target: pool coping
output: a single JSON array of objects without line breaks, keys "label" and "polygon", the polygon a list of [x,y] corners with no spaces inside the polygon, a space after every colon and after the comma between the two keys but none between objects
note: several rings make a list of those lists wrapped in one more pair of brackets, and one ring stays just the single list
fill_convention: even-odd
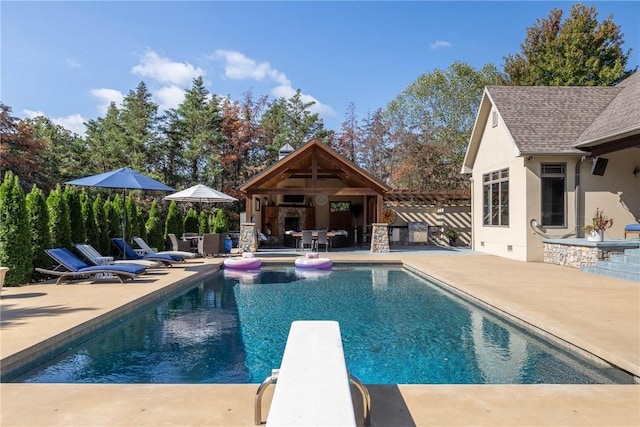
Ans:
[{"label": "pool coping", "polygon": [[[460,258],[455,254],[435,255],[422,253],[381,255],[368,253],[339,255],[328,253],[337,263],[346,258],[366,263],[395,258],[414,266],[431,278],[435,278],[501,309],[508,305],[508,312],[537,325],[547,325],[564,339],[574,338],[637,367],[638,329],[638,283],[605,278],[563,267],[513,261],[485,255]],[[562,425],[569,426],[640,425],[640,385],[407,385],[385,386],[368,385],[372,392],[372,425],[390,426],[455,425],[493,426],[498,425]],[[253,426],[253,399],[258,385],[119,385],[19,384],[2,383],[0,387],[2,395],[0,424],[18,426],[48,425],[53,426],[79,426],[92,425],[111,426],[204,425]],[[75,286],[59,286],[55,293],[69,293],[102,291],[103,285]],[[606,327],[602,330],[591,331],[592,322],[585,318],[586,325],[577,328],[563,327],[582,320],[582,311]],[[37,287],[33,289],[15,289],[16,293],[48,293],[43,298],[54,296],[53,287]],[[104,286],[106,294],[118,295],[132,285],[112,285]],[[579,302],[567,301],[571,310],[561,304],[577,287],[583,296]],[[545,297],[543,306],[535,299],[548,292],[559,294],[549,296],[550,311]],[[12,300],[8,298],[14,289],[2,293],[3,311]],[[621,318],[615,318],[608,309],[612,304],[622,311]],[[521,291],[518,287],[523,277],[533,283]],[[572,288],[566,293],[555,291],[556,286]],[[221,259],[207,260],[218,268]],[[167,282],[140,286],[167,286]],[[611,326],[621,333],[608,334]],[[561,317],[565,313],[576,314],[567,319]],[[202,399],[205,395],[209,404],[202,406]],[[22,322],[29,324],[34,319],[26,318]],[[610,297],[609,288],[617,295]],[[37,339],[28,335],[27,340]]]}]

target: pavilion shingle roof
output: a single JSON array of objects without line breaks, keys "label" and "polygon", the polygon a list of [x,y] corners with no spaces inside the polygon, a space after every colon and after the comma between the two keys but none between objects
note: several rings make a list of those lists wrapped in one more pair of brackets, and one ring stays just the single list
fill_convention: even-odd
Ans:
[{"label": "pavilion shingle roof", "polygon": [[591,124],[584,130],[576,142],[578,144],[589,141],[603,139],[624,132],[640,129],[640,73],[636,72],[616,86],[620,91],[603,112],[595,118]]},{"label": "pavilion shingle roof", "polygon": [[622,87],[545,87],[533,86],[525,87],[503,86],[487,86],[488,93],[510,132],[521,154],[532,153],[580,153],[574,146],[582,134],[607,107],[621,91]]}]

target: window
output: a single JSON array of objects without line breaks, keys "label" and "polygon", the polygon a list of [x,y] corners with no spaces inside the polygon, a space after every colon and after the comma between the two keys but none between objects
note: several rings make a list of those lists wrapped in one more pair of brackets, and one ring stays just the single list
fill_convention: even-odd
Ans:
[{"label": "window", "polygon": [[541,165],[541,221],[543,226],[566,226],[566,209],[565,205],[566,183],[566,164],[550,163]]},{"label": "window", "polygon": [[483,175],[483,225],[505,226],[509,226],[509,175],[507,168],[502,170]]},{"label": "window", "polygon": [[349,212],[350,210],[351,203],[349,202],[331,202],[330,205],[330,212]]},{"label": "window", "polygon": [[498,123],[498,115],[497,111],[493,111],[492,114],[492,127],[497,127]]}]

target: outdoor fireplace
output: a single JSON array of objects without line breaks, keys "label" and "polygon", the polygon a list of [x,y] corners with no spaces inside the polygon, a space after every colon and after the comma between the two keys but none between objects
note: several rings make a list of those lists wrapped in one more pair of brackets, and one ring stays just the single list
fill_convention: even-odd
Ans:
[{"label": "outdoor fireplace", "polygon": [[293,230],[294,231],[300,231],[300,217],[285,217],[284,220],[284,230],[287,231]]}]

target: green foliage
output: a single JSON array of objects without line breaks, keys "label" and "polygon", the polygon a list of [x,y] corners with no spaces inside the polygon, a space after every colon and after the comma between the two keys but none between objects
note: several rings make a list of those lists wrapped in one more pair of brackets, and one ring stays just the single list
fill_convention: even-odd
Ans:
[{"label": "green foliage", "polygon": [[84,219],[82,215],[82,208],[79,195],[75,186],[65,186],[63,193],[63,197],[68,207],[71,236],[71,243],[84,243],[86,240],[86,233]]},{"label": "green foliage", "polygon": [[202,210],[200,213],[199,218],[199,234],[202,235],[209,232],[209,215],[204,211],[206,210]]},{"label": "green foliage", "polygon": [[[51,240],[49,226],[49,213],[45,197],[43,191],[34,185],[31,191],[26,197],[26,205],[28,216],[28,220],[31,232],[31,245],[33,253],[33,269],[37,267],[44,268],[50,268],[51,264],[51,259],[44,251],[51,248]],[[40,275],[33,270],[33,277],[38,279]]]},{"label": "green foliage", "polygon": [[98,230],[97,239],[95,243],[94,248],[104,255],[110,254],[110,245],[107,220],[105,214],[105,207],[100,195],[97,195],[93,203],[93,210],[95,219],[95,223]]},{"label": "green foliage", "polygon": [[87,191],[81,191],[80,196],[81,214],[85,227],[85,242],[89,243],[95,248],[99,250],[100,233],[98,225],[96,222],[96,216],[94,210],[94,204],[86,192]]},{"label": "green foliage", "polygon": [[32,275],[33,267],[33,255],[31,243],[31,232],[27,212],[25,196],[18,179],[11,171],[7,171],[0,187],[0,266],[9,267],[5,277],[5,285],[10,286],[18,286],[27,283]]},{"label": "green foliage", "polygon": [[171,201],[168,210],[165,225],[164,239],[166,240],[168,238],[168,234],[174,233],[178,238],[183,234],[184,230],[184,226],[183,222],[182,215],[175,201]]},{"label": "green foliage", "polygon": [[223,210],[222,209],[218,209],[215,217],[214,222],[213,233],[225,233],[229,231],[228,220]]},{"label": "green foliage", "polygon": [[139,212],[138,207],[134,199],[130,196],[126,196],[125,200],[126,210],[126,239],[130,242],[133,236],[144,237],[140,232],[139,219]]},{"label": "green foliage", "polygon": [[424,74],[411,84],[393,101],[387,107],[386,116],[395,139],[395,145],[392,149],[393,155],[398,163],[394,166],[389,182],[393,187],[420,190],[466,189],[468,185],[466,178],[459,173],[478,110],[484,87],[501,81],[502,76],[495,66],[488,64],[478,71],[465,63],[456,62],[446,70],[436,70],[432,73]]},{"label": "green foliage", "polygon": [[64,247],[72,250],[72,243],[70,219],[68,207],[65,200],[61,186],[58,184],[55,189],[50,192],[47,198],[47,203],[49,214],[49,227],[51,239],[51,244],[53,248],[59,248]]},{"label": "green foliage", "polygon": [[625,69],[632,50],[624,52],[622,48],[623,40],[620,28],[614,24],[611,17],[598,24],[595,6],[587,7],[579,3],[571,7],[571,15],[563,22],[561,9],[553,9],[546,20],[538,20],[535,26],[527,29],[527,39],[521,44],[522,52],[505,57],[505,71],[512,85],[531,86],[535,85],[550,86],[610,86],[620,81],[632,72]]},{"label": "green foliage", "polygon": [[184,219],[184,232],[198,232],[199,228],[199,221],[198,214],[196,210],[192,208],[190,208],[187,213]]},{"label": "green foliage", "polygon": [[163,225],[159,210],[157,201],[154,200],[149,211],[149,216],[145,226],[147,236],[146,241],[152,248],[156,248],[159,250],[163,250],[165,246],[165,240],[163,234]]},{"label": "green foliage", "polygon": [[104,227],[104,232],[102,233],[104,237],[104,248],[103,255],[111,255],[116,251],[111,242],[111,238],[122,236],[122,232],[120,216],[117,213],[112,200],[107,199],[103,205]]}]

